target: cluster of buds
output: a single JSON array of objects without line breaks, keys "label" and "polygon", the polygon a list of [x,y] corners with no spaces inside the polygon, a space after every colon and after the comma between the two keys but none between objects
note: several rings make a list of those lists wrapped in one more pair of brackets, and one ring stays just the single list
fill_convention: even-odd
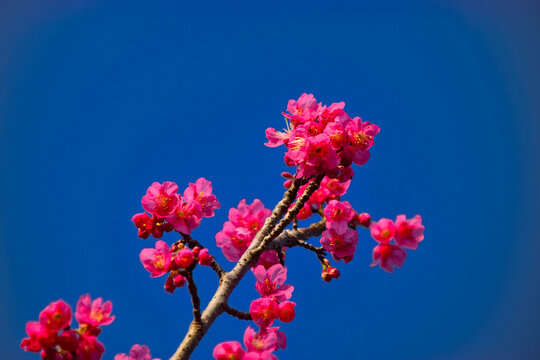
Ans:
[{"label": "cluster of buds", "polygon": [[186,272],[191,272],[197,264],[205,266],[210,266],[213,261],[213,257],[209,254],[208,249],[197,246],[190,250],[182,241],[175,242],[170,248],[165,241],[158,240],[154,248],[145,248],[140,253],[140,260],[144,267],[149,272],[151,277],[159,277],[169,273],[166,281],[164,287],[167,292],[172,293],[178,288],[183,287],[186,282]]},{"label": "cluster of buds", "polygon": [[322,263],[323,269],[321,274],[321,278],[326,282],[330,282],[333,279],[337,279],[340,277],[340,273],[338,269],[334,267],[331,266],[329,260],[327,259],[323,259]]},{"label": "cluster of buds", "polygon": [[[406,219],[406,215],[398,215],[395,222],[389,219],[383,218],[370,226],[371,235],[379,244],[373,249],[373,262],[371,266],[379,265],[381,268],[390,273],[394,272],[394,267],[401,268],[406,258],[407,254],[403,248],[416,250],[419,244],[424,238],[424,231],[425,227],[422,224],[422,217],[418,215],[411,219]],[[395,244],[390,242],[394,240]]]},{"label": "cluster of buds", "polygon": [[155,182],[147,189],[147,193],[143,197],[141,202],[143,207],[149,214],[145,213],[139,213],[134,215],[132,220],[137,228],[139,237],[145,239],[151,234],[156,238],[160,238],[164,232],[169,232],[175,230],[180,233],[186,234],[190,234],[192,230],[199,226],[203,217],[210,217],[214,216],[214,210],[220,208],[220,204],[215,195],[212,194],[212,183],[204,178],[200,178],[194,183],[190,183],[184,192],[182,197],[178,192],[178,186],[175,182],[166,181],[162,184]]},{"label": "cluster of buds", "polygon": [[287,107],[287,113],[283,113],[287,124],[287,129],[280,133],[273,128],[266,129],[267,146],[274,147],[285,145],[288,150],[285,155],[285,165],[297,167],[297,176],[307,178],[317,174],[331,174],[337,170],[339,166],[349,167],[352,163],[363,165],[369,160],[370,154],[369,149],[374,143],[374,138],[379,132],[379,127],[368,122],[362,122],[360,117],[351,118],[344,110],[345,102],[334,103],[328,107],[317,102],[313,95],[303,93],[298,100],[290,100]]},{"label": "cluster of buds", "polygon": [[79,324],[79,329],[71,329],[72,311],[69,305],[62,300],[52,302],[40,313],[38,322],[27,322],[26,327],[27,338],[23,339],[20,346],[25,350],[31,352],[39,352],[43,360],[100,360],[105,350],[104,346],[96,339],[101,332],[100,326],[111,324],[116,316],[111,316],[112,306],[111,301],[102,302],[102,298],[93,299],[87,294],[81,296],[76,306],[75,318]]},{"label": "cluster of buds", "polygon": [[[267,209],[259,199],[255,199],[252,204],[247,204],[245,198],[239,202],[237,209],[232,207],[229,211],[229,221],[224,223],[222,230],[215,235],[217,246],[221,248],[226,259],[232,262],[237,262],[247,249],[258,232],[263,226],[266,219],[271,214],[271,210]],[[262,253],[258,264],[263,265],[266,269],[279,262],[279,258],[275,250],[269,250]]]}]

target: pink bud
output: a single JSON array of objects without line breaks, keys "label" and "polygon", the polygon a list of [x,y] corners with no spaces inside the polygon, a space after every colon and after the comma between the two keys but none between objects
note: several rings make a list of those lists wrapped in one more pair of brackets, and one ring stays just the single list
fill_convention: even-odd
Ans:
[{"label": "pink bud", "polygon": [[164,285],[164,287],[165,291],[171,293],[171,294],[174,293],[175,289],[176,289],[173,278],[172,277],[168,277]]},{"label": "pink bud", "polygon": [[192,250],[194,256],[197,257],[198,257],[199,251],[200,253],[201,247],[199,246],[195,246]]},{"label": "pink bud", "polygon": [[199,255],[199,264],[201,265],[210,266],[210,263],[211,265],[213,259],[211,255],[209,253],[207,248],[200,250]]},{"label": "pink bud", "polygon": [[292,186],[293,180],[286,180],[283,184],[283,185],[285,189],[289,189]]},{"label": "pink bud", "polygon": [[280,174],[283,178],[287,179],[292,180],[294,179],[294,175],[289,172],[283,172]]},{"label": "pink bud", "polygon": [[296,303],[290,301],[286,301],[279,304],[279,308],[278,313],[280,321],[285,322],[290,322],[294,319],[295,315],[295,307]]},{"label": "pink bud", "polygon": [[367,213],[362,213],[358,215],[357,219],[361,226],[368,228],[370,228],[369,227],[371,223],[371,218],[369,214]]},{"label": "pink bud", "polygon": [[186,282],[186,278],[183,276],[179,274],[175,276],[174,277],[174,285],[178,288],[182,287],[184,286]]},{"label": "pink bud", "polygon": [[175,263],[178,268],[186,268],[190,266],[193,262],[194,257],[192,251],[186,248],[185,249],[181,249],[176,256],[174,260]]},{"label": "pink bud", "polygon": [[321,276],[322,279],[326,282],[330,282],[332,278],[332,277],[327,270],[323,270]]},{"label": "pink bud", "polygon": [[338,279],[340,275],[340,273],[338,269],[333,267],[330,267],[328,270],[329,275],[333,278],[336,279]]},{"label": "pink bud", "polygon": [[173,252],[177,252],[179,249],[178,244],[175,243],[171,245],[170,251]]}]

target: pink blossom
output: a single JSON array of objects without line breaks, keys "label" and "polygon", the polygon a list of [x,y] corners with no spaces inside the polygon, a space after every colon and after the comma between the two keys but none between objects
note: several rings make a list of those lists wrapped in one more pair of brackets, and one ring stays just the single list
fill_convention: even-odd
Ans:
[{"label": "pink blossom", "polygon": [[240,343],[236,341],[229,341],[227,342],[223,342],[215,346],[213,353],[213,357],[217,360],[243,360],[245,352]]},{"label": "pink blossom", "polygon": [[239,202],[238,208],[231,208],[229,212],[229,221],[225,222],[222,230],[216,234],[216,238],[217,246],[221,248],[228,261],[238,261],[250,244],[256,234],[262,227],[266,218],[271,214],[271,210],[265,208],[263,203],[256,198],[253,203],[248,205],[244,199]]},{"label": "pink blossom", "polygon": [[395,234],[395,228],[394,224],[391,219],[383,218],[375,223],[371,223],[370,228],[371,236],[378,242],[383,244],[387,244],[391,241]]},{"label": "pink blossom", "polygon": [[340,161],[340,159],[336,152],[332,147],[328,136],[324,134],[321,134],[307,139],[305,147],[305,162],[299,164],[298,169],[298,177],[307,177],[316,173],[320,173],[337,167]]},{"label": "pink blossom", "polygon": [[96,337],[90,336],[81,336],[76,353],[76,360],[100,360],[105,350],[104,346],[98,341]]},{"label": "pink blossom", "polygon": [[77,332],[74,330],[69,329],[71,330],[64,330],[58,337],[57,343],[60,347],[62,350],[70,352],[75,352],[78,346],[79,338],[78,340]]},{"label": "pink blossom", "polygon": [[126,353],[118,354],[115,356],[114,360],[161,360],[159,359],[152,359],[152,358],[149,347],[145,345],[134,344],[136,345],[133,345],[129,353],[129,355],[124,354]]},{"label": "pink blossom", "polygon": [[405,215],[398,215],[395,224],[395,239],[398,245],[405,248],[414,250],[417,249],[419,243],[425,238],[423,233],[425,228],[422,224],[422,217],[418,215],[411,219],[406,219]]},{"label": "pink blossom", "polygon": [[405,261],[407,255],[405,251],[396,245],[390,244],[385,244],[383,243],[378,245],[374,248],[372,256],[373,258],[373,262],[370,266],[372,267],[378,265],[387,272],[390,273],[394,272],[394,267],[400,268]]},{"label": "pink blossom", "polygon": [[71,321],[72,314],[71,309],[63,300],[59,300],[49,304],[45,309],[41,311],[39,318],[39,322],[46,331],[51,332],[56,332],[70,325]]},{"label": "pink blossom", "polygon": [[260,298],[253,301],[251,303],[249,311],[251,315],[253,320],[256,324],[262,328],[267,328],[272,324],[274,320],[278,318],[278,303],[272,298],[263,297],[265,298]]},{"label": "pink blossom", "polygon": [[286,115],[286,117],[290,119],[291,123],[295,126],[316,118],[318,114],[320,106],[313,95],[304,93],[300,96],[298,100],[289,100],[287,108],[287,112],[291,115]]},{"label": "pink blossom", "polygon": [[227,260],[234,262],[238,261],[242,255],[249,246],[254,236],[252,232],[248,229],[243,227],[236,227],[232,222],[228,221],[224,223],[223,230],[216,234],[216,240],[217,246],[221,248]]},{"label": "pink blossom", "polygon": [[116,316],[111,316],[112,309],[112,305],[111,301],[107,301],[102,304],[102,298],[100,297],[92,301],[90,294],[81,295],[77,303],[76,308],[75,317],[79,324],[86,324],[95,327],[102,325],[108,325],[112,323]]},{"label": "pink blossom", "polygon": [[296,303],[289,301],[284,301],[279,304],[278,315],[280,321],[287,323],[287,322],[291,322],[295,317],[295,309]]},{"label": "pink blossom", "polygon": [[329,137],[331,146],[336,150],[340,150],[340,149],[348,144],[348,140],[347,133],[344,126],[337,122],[332,122],[327,125],[323,133]]},{"label": "pink blossom", "polygon": [[139,237],[144,239],[148,238],[148,236],[152,234],[153,222],[149,215],[146,213],[138,213],[133,216],[131,220],[134,223],[138,230],[138,235]]},{"label": "pink blossom", "polygon": [[199,178],[194,184],[190,183],[188,187],[184,192],[184,198],[186,202],[196,201],[201,205],[202,217],[210,217],[214,216],[214,210],[220,208],[221,206],[216,197],[212,192],[212,183],[204,178]]},{"label": "pink blossom", "polygon": [[265,145],[269,147],[276,147],[284,144],[287,143],[290,136],[290,131],[282,132],[277,131],[273,128],[267,128],[265,132],[268,142],[263,145]]},{"label": "pink blossom", "polygon": [[198,258],[199,258],[198,263],[201,265],[209,266],[212,264],[213,258],[209,253],[208,249],[204,248],[199,251]]},{"label": "pink blossom", "polygon": [[161,217],[166,217],[172,214],[178,202],[176,194],[178,190],[178,186],[174,182],[166,181],[162,184],[155,182],[148,189],[146,195],[142,199],[142,205],[144,209],[150,213],[157,215]]},{"label": "pink blossom", "polygon": [[324,210],[324,215],[326,219],[326,224],[328,229],[332,228],[339,234],[345,233],[348,228],[348,224],[353,218],[355,214],[353,209],[349,202],[345,201],[344,202],[340,202],[336,200],[330,200]]},{"label": "pink blossom", "polygon": [[24,338],[21,342],[20,347],[26,351],[33,352],[39,352],[43,346],[52,346],[56,343],[57,339],[57,331],[50,332],[42,325],[38,322],[26,322],[26,332],[29,338]]},{"label": "pink blossom", "polygon": [[255,333],[254,329],[248,326],[244,334],[243,340],[244,344],[249,352],[253,351],[254,352],[272,351],[277,350],[280,346],[284,346],[283,341],[287,342],[283,332],[276,330],[279,328],[269,328]]},{"label": "pink blossom", "polygon": [[262,266],[258,266],[252,269],[253,272],[257,280],[255,287],[259,294],[263,297],[269,297],[273,298],[279,302],[287,300],[291,298],[294,287],[288,284],[283,285],[287,277],[287,268],[282,266],[281,264],[275,264],[267,270]]},{"label": "pink blossom", "polygon": [[350,144],[344,150],[344,156],[353,162],[358,165],[364,165],[370,158],[369,149],[374,143],[373,138],[379,133],[380,129],[379,127],[368,122],[362,122],[361,117],[354,117],[346,126],[348,137]]},{"label": "pink blossom", "polygon": [[321,238],[321,243],[324,249],[330,252],[336,261],[343,259],[346,264],[351,261],[355,252],[358,240],[358,233],[354,230],[349,228],[342,234],[337,233],[333,228],[324,231]]},{"label": "pink blossom", "polygon": [[146,270],[150,272],[150,277],[158,277],[163,275],[169,271],[171,260],[171,254],[168,245],[163,241],[157,241],[154,248],[149,248],[143,249],[140,253],[140,260]]},{"label": "pink blossom", "polygon": [[202,208],[201,204],[197,201],[193,201],[187,202],[180,200],[172,215],[168,216],[166,219],[174,228],[178,232],[186,234],[190,234],[193,229],[197,228],[200,224],[202,217]]}]

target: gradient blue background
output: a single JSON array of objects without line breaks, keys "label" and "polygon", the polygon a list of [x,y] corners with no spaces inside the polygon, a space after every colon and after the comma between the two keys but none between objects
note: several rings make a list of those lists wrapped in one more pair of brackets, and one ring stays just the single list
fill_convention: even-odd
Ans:
[{"label": "gradient blue background", "polygon": [[[323,103],[346,101],[346,110],[382,127],[368,165],[356,168],[356,177],[346,198],[358,211],[368,211],[376,218],[423,214],[427,236],[418,251],[411,251],[404,267],[392,275],[368,266],[374,241],[363,231],[353,263],[339,266],[343,277],[329,285],[321,281],[319,263],[309,254],[296,249],[288,252],[289,278],[296,288],[293,298],[298,304],[295,322],[282,326],[289,339],[288,349],[277,354],[282,359],[540,359],[540,321],[539,150],[539,5],[533,1],[466,1],[388,0],[375,2],[340,1],[272,2],[234,1],[165,1],[153,6],[149,1],[119,1],[3,0],[0,5],[0,239],[0,346],[3,359],[34,359],[38,357],[18,349],[26,321],[36,319],[43,306],[60,297],[74,305],[81,293],[112,299],[117,320],[100,337],[107,347],[106,360],[138,343],[147,343],[156,357],[168,358],[182,339],[191,318],[189,296],[182,290],[172,296],[162,291],[163,279],[150,279],[138,260],[139,250],[154,243],[138,239],[130,217],[141,210],[140,199],[152,181],[174,180],[182,187],[202,176],[212,180],[222,209],[193,233],[195,237],[210,247],[227,269],[232,267],[215,247],[214,236],[239,200],[259,198],[270,208],[282,197],[283,150],[263,147],[265,127],[281,127],[286,101],[310,91]],[[203,340],[193,359],[208,359],[216,342],[240,339],[247,324],[222,315]],[[250,274],[230,299],[232,304],[245,310],[256,295]],[[196,273],[204,305],[208,301],[217,282],[212,271],[202,269]]]}]

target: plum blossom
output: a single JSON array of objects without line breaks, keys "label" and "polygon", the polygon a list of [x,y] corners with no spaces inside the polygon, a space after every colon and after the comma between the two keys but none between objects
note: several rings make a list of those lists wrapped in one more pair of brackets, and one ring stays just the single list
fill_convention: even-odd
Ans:
[{"label": "plum blossom", "polygon": [[228,261],[238,261],[241,256],[249,246],[256,234],[262,227],[266,218],[271,214],[271,210],[265,208],[263,203],[259,200],[255,199],[252,204],[247,204],[244,198],[239,203],[237,208],[231,208],[229,212],[229,221],[225,222],[222,230],[216,234],[216,238],[217,246],[221,248]]},{"label": "plum blossom", "polygon": [[287,275],[287,268],[282,266],[281,264],[275,264],[267,270],[262,266],[260,265],[252,269],[257,281],[255,286],[259,294],[263,297],[269,297],[273,298],[279,302],[287,300],[291,298],[294,287],[288,284],[284,285]]},{"label": "plum blossom", "polygon": [[406,219],[406,215],[398,215],[395,224],[395,240],[398,245],[404,248],[416,250],[419,243],[425,238],[423,233],[425,228],[422,224],[422,217],[418,215],[411,219]]},{"label": "plum blossom", "polygon": [[150,272],[150,277],[158,277],[163,275],[169,271],[171,260],[171,254],[168,246],[166,242],[162,241],[157,241],[154,248],[149,248],[143,249],[140,253],[140,260],[146,270]]},{"label": "plum blossom", "polygon": [[75,317],[79,324],[86,324],[95,327],[102,325],[109,325],[115,320],[115,315],[111,316],[112,309],[112,305],[111,301],[102,302],[103,298],[99,297],[92,301],[90,294],[81,295],[77,303]]},{"label": "plum blossom", "polygon": [[166,217],[172,214],[178,202],[178,199],[176,195],[178,190],[178,186],[175,182],[166,181],[162,184],[155,182],[149,187],[145,196],[143,196],[141,203],[145,210],[160,217]]},{"label": "plum blossom", "polygon": [[197,201],[188,201],[190,202],[183,201],[179,196],[179,203],[175,208],[170,216],[166,217],[166,220],[173,226],[175,230],[181,233],[187,234],[191,234],[191,231],[199,226],[201,222],[202,218],[202,208],[201,204]]},{"label": "plum blossom", "polygon": [[59,300],[49,304],[40,314],[39,319],[41,326],[45,329],[50,332],[56,332],[70,325],[72,316],[71,308],[63,300]]},{"label": "plum blossom", "polygon": [[152,359],[152,355],[151,355],[149,347],[146,345],[142,345],[137,344],[133,345],[128,356],[124,353],[121,354],[117,354],[114,358],[114,360],[159,360],[161,360],[156,358]]},{"label": "plum blossom", "polygon": [[252,301],[250,307],[249,311],[252,318],[255,323],[262,328],[266,328],[272,325],[273,321],[278,318],[278,309],[279,311],[278,303],[272,298],[263,297]]},{"label": "plum blossom", "polygon": [[350,203],[346,201],[342,202],[335,200],[330,200],[328,204],[324,210],[324,215],[326,219],[326,224],[328,229],[333,229],[339,234],[345,233],[348,228],[348,224],[354,217],[355,213]]},{"label": "plum blossom", "polygon": [[217,360],[242,360],[244,357],[245,351],[240,343],[236,341],[227,341],[216,345],[213,351],[213,357]]},{"label": "plum blossom", "polygon": [[395,226],[391,219],[382,218],[378,222],[370,224],[370,229],[371,235],[376,241],[383,244],[387,244],[391,241],[395,234]]},{"label": "plum blossom", "polygon": [[356,250],[358,239],[358,234],[355,230],[348,228],[346,230],[343,234],[339,234],[335,229],[331,228],[324,231],[321,238],[321,243],[324,249],[330,252],[336,261],[343,259],[346,264],[351,261]]},{"label": "plum blossom", "polygon": [[373,258],[373,262],[370,266],[375,266],[379,265],[382,269],[389,273],[394,272],[394,267],[400,268],[405,261],[407,255],[405,251],[396,245],[383,243],[378,245],[374,248],[372,256]]},{"label": "plum blossom", "polygon": [[193,201],[197,201],[201,206],[202,217],[210,217],[214,216],[214,210],[219,209],[221,205],[214,194],[212,194],[212,183],[204,178],[200,178],[194,183],[189,183],[188,188],[184,192],[184,197],[185,201],[189,203]]}]

